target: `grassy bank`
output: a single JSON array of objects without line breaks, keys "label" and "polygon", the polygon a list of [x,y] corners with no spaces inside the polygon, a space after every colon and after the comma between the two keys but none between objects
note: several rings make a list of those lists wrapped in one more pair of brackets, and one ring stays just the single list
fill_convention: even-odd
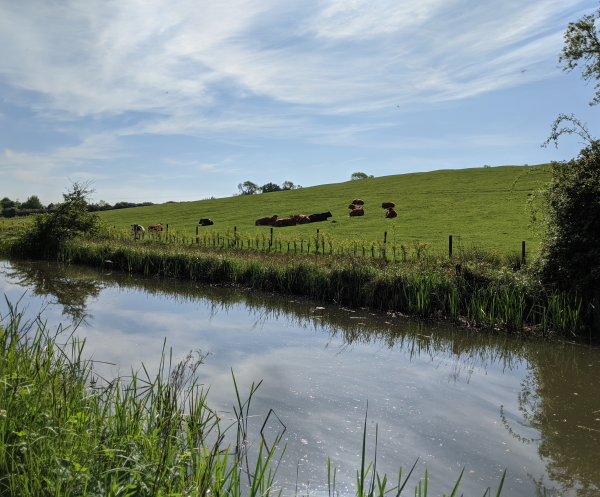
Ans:
[{"label": "grassy bank", "polygon": [[570,336],[581,334],[592,329],[594,316],[590,307],[577,293],[548,292],[524,271],[506,266],[507,262],[493,255],[476,251],[458,253],[452,259],[429,256],[412,257],[402,262],[391,263],[388,259],[361,257],[288,253],[266,253],[234,249],[202,249],[192,246],[101,240],[76,239],[66,243],[57,256],[60,260],[162,277],[189,279],[211,283],[226,283],[247,285],[260,290],[295,293],[323,301],[333,301],[339,304],[408,314],[426,318],[448,319],[463,325],[513,331],[526,330],[545,334],[551,331]]},{"label": "grassy bank", "polygon": [[[147,226],[160,222],[182,236],[193,237],[199,218],[211,218],[215,226],[200,229],[202,234],[233,232],[234,227],[252,239],[268,235],[269,227],[254,227],[256,218],[276,214],[283,218],[293,214],[309,214],[330,211],[333,216],[326,222],[275,229],[287,237],[298,240],[310,238],[318,229],[336,244],[359,242],[367,246],[382,240],[386,231],[390,241],[428,244],[433,251],[446,250],[449,234],[466,248],[474,246],[504,254],[520,252],[521,242],[525,241],[533,254],[537,249],[540,240],[530,232],[526,202],[533,192],[550,179],[550,173],[542,168],[533,168],[525,166],[504,166],[491,168],[477,168],[396,175],[312,187],[295,190],[190,202],[181,202],[100,212],[100,216],[108,225],[125,230],[135,223]],[[365,200],[365,217],[348,217],[348,205],[355,197]],[[381,202],[395,202],[398,215],[397,219],[385,219]]]},{"label": "grassy bank", "polygon": [[[195,381],[195,372],[202,362],[202,356],[191,356],[173,366],[168,355],[163,355],[161,372],[154,378],[135,374],[127,378],[99,379],[94,375],[93,364],[83,358],[83,343],[63,332],[50,333],[39,319],[34,323],[23,323],[21,314],[9,305],[10,312],[0,324],[0,495],[25,497],[94,496],[255,496],[282,495],[276,481],[277,454],[281,453],[278,434],[270,443],[271,450],[262,443],[249,455],[245,442],[250,400],[255,386],[244,403],[236,387],[238,405],[234,409],[236,421],[230,426],[223,426],[223,420],[208,405],[206,392]],[[357,472],[357,497],[382,496],[389,492],[400,495],[413,471],[403,478],[401,469],[396,484],[376,472],[376,466],[367,463],[365,418],[361,467]],[[428,476],[426,472],[423,480],[414,482],[415,495],[426,496],[428,492]],[[330,495],[335,493],[335,470],[323,462],[328,475]],[[233,430],[235,444],[226,446],[225,437],[226,430]],[[453,487],[449,484],[451,495],[457,495],[459,480]],[[500,495],[503,479],[496,495]]]}]

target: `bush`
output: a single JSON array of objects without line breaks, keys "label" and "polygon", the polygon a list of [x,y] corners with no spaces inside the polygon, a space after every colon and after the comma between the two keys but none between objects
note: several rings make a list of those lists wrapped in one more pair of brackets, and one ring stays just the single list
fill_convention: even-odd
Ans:
[{"label": "bush", "polygon": [[600,141],[594,140],[580,152],[578,157],[567,162],[552,162],[552,179],[542,193],[545,206],[548,216],[546,229],[537,261],[542,279],[545,283],[563,288],[574,288],[586,292],[592,291],[597,293],[600,282],[600,230],[597,225],[600,218]]},{"label": "bush", "polygon": [[63,195],[64,202],[57,205],[54,212],[37,216],[34,220],[30,229],[24,233],[16,243],[14,249],[23,255],[38,256],[51,256],[68,240],[74,237],[83,235],[92,236],[98,235],[102,229],[100,219],[97,215],[87,211],[87,197],[93,192],[89,188],[89,183],[73,183],[72,189]]}]

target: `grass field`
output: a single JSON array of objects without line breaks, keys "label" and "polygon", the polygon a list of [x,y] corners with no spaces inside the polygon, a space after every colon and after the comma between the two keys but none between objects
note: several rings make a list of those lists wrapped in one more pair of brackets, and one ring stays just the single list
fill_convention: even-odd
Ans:
[{"label": "grass field", "polygon": [[[385,231],[389,242],[419,242],[431,244],[430,249],[436,251],[447,250],[448,235],[453,235],[454,244],[466,248],[477,247],[505,254],[521,252],[521,241],[526,241],[529,254],[536,250],[539,241],[530,231],[526,203],[528,196],[550,179],[550,173],[546,168],[522,166],[504,166],[492,168],[477,168],[397,175],[324,185],[296,190],[209,200],[174,203],[101,212],[99,216],[110,225],[127,229],[134,223],[146,226],[160,222],[170,230],[193,235],[200,218],[211,218],[215,226],[200,228],[200,233],[224,233],[236,227],[241,236],[254,236],[258,233],[268,234],[270,227],[254,227],[256,218],[278,214],[279,218],[294,214],[309,214],[330,211],[334,216],[325,222],[275,229],[277,233],[288,236],[308,237],[318,230],[335,240],[363,240],[368,243],[382,239]],[[365,201],[365,217],[348,217],[348,204],[357,197]],[[395,201],[398,217],[392,220],[384,219],[385,210],[381,208],[381,202]]]}]

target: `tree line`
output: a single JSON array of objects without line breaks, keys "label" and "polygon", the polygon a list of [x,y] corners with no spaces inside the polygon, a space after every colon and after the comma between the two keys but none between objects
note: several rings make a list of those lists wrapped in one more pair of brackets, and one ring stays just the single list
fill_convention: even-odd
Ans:
[{"label": "tree line", "polygon": [[280,186],[274,183],[270,182],[262,186],[257,185],[257,184],[250,181],[245,181],[245,182],[238,184],[239,195],[249,195],[261,193],[266,193],[280,191],[292,190],[302,188],[302,185],[296,185],[290,181],[284,181],[282,185]]},{"label": "tree line", "polygon": [[[32,195],[24,202],[19,202],[19,200],[12,200],[6,196],[0,200],[0,216],[7,218],[18,216],[24,216],[32,214],[37,214],[50,212],[54,212],[60,204],[51,203],[45,206],[41,202],[37,195]],[[87,212],[93,212],[117,209],[155,205],[151,202],[134,203],[122,201],[112,205],[102,200],[97,203],[87,203]]]}]

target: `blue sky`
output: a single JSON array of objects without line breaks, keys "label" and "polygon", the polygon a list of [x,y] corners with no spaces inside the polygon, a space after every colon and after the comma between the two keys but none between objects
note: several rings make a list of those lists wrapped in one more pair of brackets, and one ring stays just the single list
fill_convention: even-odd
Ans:
[{"label": "blue sky", "polygon": [[300,2],[265,0],[104,0],[0,1],[0,195],[23,201],[35,193],[44,203],[57,202],[71,181],[94,180],[94,201],[184,201],[235,195],[238,183],[249,180],[259,184],[288,181],[305,186],[346,181],[357,170],[377,176],[444,169],[540,163],[573,158],[582,146],[575,137],[566,137],[558,147],[541,148],[558,113],[574,113],[598,135],[598,108],[587,105],[594,95],[593,85],[585,85],[578,72],[563,73],[557,65],[566,25],[599,7],[597,1],[559,0],[307,0]]}]

